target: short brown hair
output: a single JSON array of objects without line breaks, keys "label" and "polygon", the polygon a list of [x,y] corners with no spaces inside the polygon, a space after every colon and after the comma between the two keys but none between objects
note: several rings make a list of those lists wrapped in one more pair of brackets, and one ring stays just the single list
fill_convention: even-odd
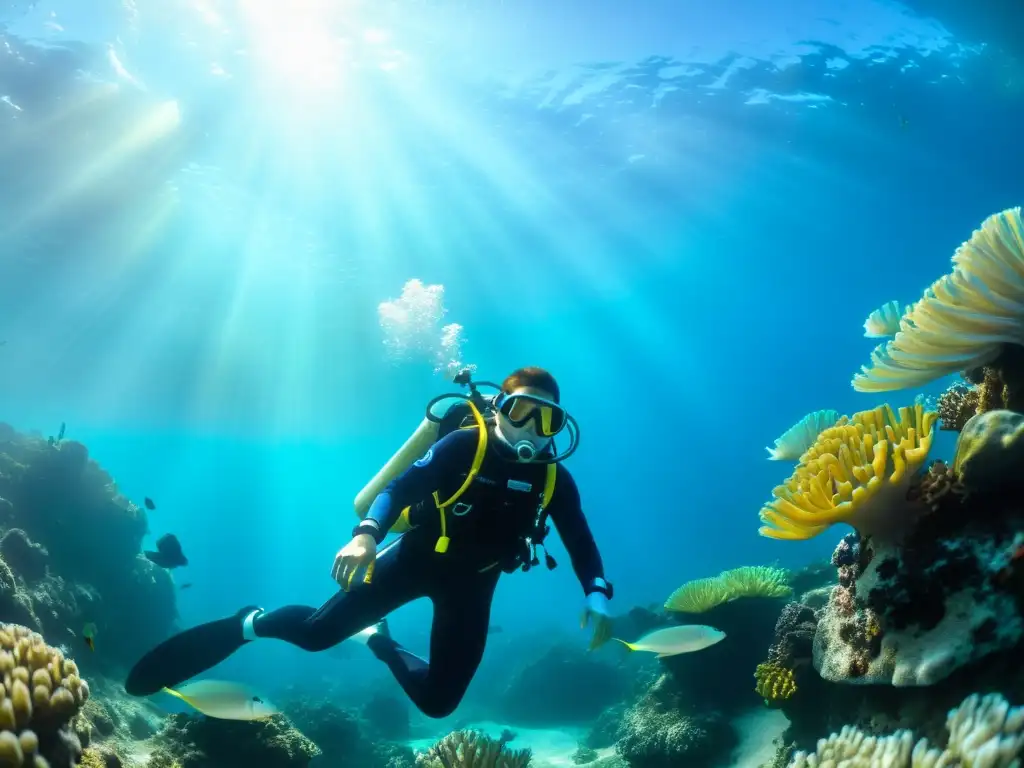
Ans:
[{"label": "short brown hair", "polygon": [[502,392],[509,393],[519,388],[534,388],[550,393],[557,404],[560,400],[560,392],[558,384],[552,374],[543,368],[532,366],[517,369],[507,376],[502,383]]}]

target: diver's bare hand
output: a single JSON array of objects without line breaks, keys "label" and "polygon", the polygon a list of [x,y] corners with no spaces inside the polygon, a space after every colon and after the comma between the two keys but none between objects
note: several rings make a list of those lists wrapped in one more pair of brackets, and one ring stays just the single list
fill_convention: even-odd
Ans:
[{"label": "diver's bare hand", "polygon": [[365,569],[364,582],[370,583],[376,556],[376,543],[372,535],[366,534],[358,534],[337,553],[332,570],[332,577],[344,591],[348,591],[353,580],[359,571]]}]

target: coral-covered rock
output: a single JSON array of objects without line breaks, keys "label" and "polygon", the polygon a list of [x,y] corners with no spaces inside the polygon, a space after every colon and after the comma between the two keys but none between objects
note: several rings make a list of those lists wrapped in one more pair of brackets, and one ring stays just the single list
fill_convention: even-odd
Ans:
[{"label": "coral-covered rock", "polygon": [[786,603],[784,598],[747,598],[723,604],[699,615],[680,615],[678,619],[688,624],[707,624],[726,633],[725,640],[698,652],[667,657],[659,662],[668,672],[685,701],[697,703],[707,709],[730,714],[759,703],[752,686],[752,674],[757,665],[763,661],[770,645],[775,624]]},{"label": "coral-covered rock", "polygon": [[546,725],[591,722],[606,708],[624,699],[631,689],[632,677],[621,668],[595,658],[576,648],[560,645],[552,648],[520,669],[498,701],[498,709],[502,718],[513,723]]},{"label": "coral-covered rock", "polygon": [[361,711],[361,716],[367,727],[375,736],[386,740],[399,741],[408,739],[410,734],[410,725],[409,706],[406,700],[392,695],[378,693],[372,695],[364,704]]},{"label": "coral-covered rock", "polygon": [[17,528],[9,530],[0,537],[0,556],[25,582],[30,584],[40,581],[46,577],[49,554],[43,546],[31,541],[26,532]]},{"label": "coral-covered rock", "polygon": [[59,650],[47,645],[40,635],[21,625],[0,624],[0,673],[3,681],[0,698],[0,764],[21,765],[27,756],[37,755],[45,759],[50,768],[70,767],[78,763],[82,750],[81,744],[69,726],[81,707],[89,699],[89,686],[79,675],[78,667],[73,660],[65,658]]},{"label": "coral-covered rock", "polygon": [[626,712],[621,725],[620,735],[615,751],[633,768],[672,768],[683,765],[693,768],[712,765],[729,754],[739,740],[729,721],[718,714],[697,708],[685,708],[673,689],[674,685],[663,677],[644,697]]},{"label": "coral-covered rock", "polygon": [[[375,725],[358,717],[355,713],[327,701],[308,698],[297,698],[285,703],[284,711],[299,730],[313,741],[322,752],[324,764],[341,768],[400,768],[413,762],[413,752],[403,744],[391,741],[379,732],[380,721]],[[371,708],[371,713],[379,715],[384,711]],[[390,717],[396,717],[395,710],[389,710]],[[406,729],[409,715],[406,711]],[[393,728],[397,725],[392,722],[389,726]]]},{"label": "coral-covered rock", "polygon": [[298,730],[282,714],[254,721],[234,721],[177,714],[169,717],[164,728],[156,737],[159,745],[150,760],[151,768],[248,768],[255,766],[262,768],[299,768],[307,765],[321,753],[315,744]]},{"label": "coral-covered rock", "polygon": [[91,459],[85,445],[71,441],[21,435],[11,431],[0,443],[0,529],[0,556],[7,566],[0,566],[0,608],[5,618],[16,620],[63,643],[80,644],[84,624],[95,624],[99,631],[95,654],[90,651],[87,662],[109,667],[124,667],[134,662],[140,654],[163,639],[174,629],[176,593],[170,575],[141,556],[141,541],[147,530],[146,512],[120,495],[110,476]]},{"label": "coral-covered rock", "polygon": [[1019,471],[1024,465],[1024,414],[1007,410],[996,410],[979,414],[968,421],[961,432],[958,442],[953,468],[966,490],[971,493],[991,495],[1005,495],[1024,491],[1024,472]]},{"label": "coral-covered rock", "polygon": [[585,737],[583,745],[589,748],[597,750],[613,746],[619,738],[619,733],[623,719],[628,708],[626,704],[621,703],[604,710],[593,724]]},{"label": "coral-covered rock", "polygon": [[[1024,635],[1024,619],[1018,609],[1018,599],[1007,586],[1003,570],[1010,566],[1018,547],[1024,544],[1024,519],[1001,519],[997,525],[986,528],[982,514],[973,515],[958,504],[944,513],[937,512],[931,526],[918,526],[900,546],[890,541],[863,544],[859,564],[840,567],[840,582],[819,618],[814,643],[814,665],[824,679],[837,682],[882,683],[900,685],[932,685],[960,667],[1017,644]],[[970,519],[971,527],[954,534],[943,528]],[[943,519],[943,514],[956,516],[954,520]]]}]

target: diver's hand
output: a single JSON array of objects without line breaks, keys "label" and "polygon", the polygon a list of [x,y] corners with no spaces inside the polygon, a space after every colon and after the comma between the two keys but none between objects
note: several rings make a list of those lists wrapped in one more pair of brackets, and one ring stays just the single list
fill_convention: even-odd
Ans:
[{"label": "diver's hand", "polygon": [[590,593],[586,598],[584,611],[581,622],[581,629],[586,628],[588,622],[593,622],[593,635],[589,646],[589,650],[594,650],[604,644],[611,638],[612,624],[609,608],[608,597],[601,592],[596,591]]},{"label": "diver's hand", "polygon": [[348,591],[354,578],[360,570],[365,569],[364,582],[369,583],[371,578],[376,556],[376,543],[372,535],[366,534],[358,534],[337,553],[332,570],[332,578],[341,586],[343,590]]}]

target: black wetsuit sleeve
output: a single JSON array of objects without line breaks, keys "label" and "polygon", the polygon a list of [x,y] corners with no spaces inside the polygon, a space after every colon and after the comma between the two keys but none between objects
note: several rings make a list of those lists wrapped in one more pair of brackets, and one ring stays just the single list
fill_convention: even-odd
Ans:
[{"label": "black wetsuit sleeve", "polygon": [[440,487],[444,480],[466,472],[470,468],[477,443],[477,430],[457,430],[444,437],[432,446],[427,453],[391,482],[373,501],[364,519],[356,528],[354,533],[370,533],[379,544],[398,519],[403,509],[427,498]]},{"label": "black wetsuit sleeve", "polygon": [[553,523],[568,552],[574,571],[586,594],[605,590],[595,586],[595,580],[604,580],[603,562],[582,509],[578,487],[568,470],[559,464],[557,472],[555,489],[547,509],[549,518]]}]

